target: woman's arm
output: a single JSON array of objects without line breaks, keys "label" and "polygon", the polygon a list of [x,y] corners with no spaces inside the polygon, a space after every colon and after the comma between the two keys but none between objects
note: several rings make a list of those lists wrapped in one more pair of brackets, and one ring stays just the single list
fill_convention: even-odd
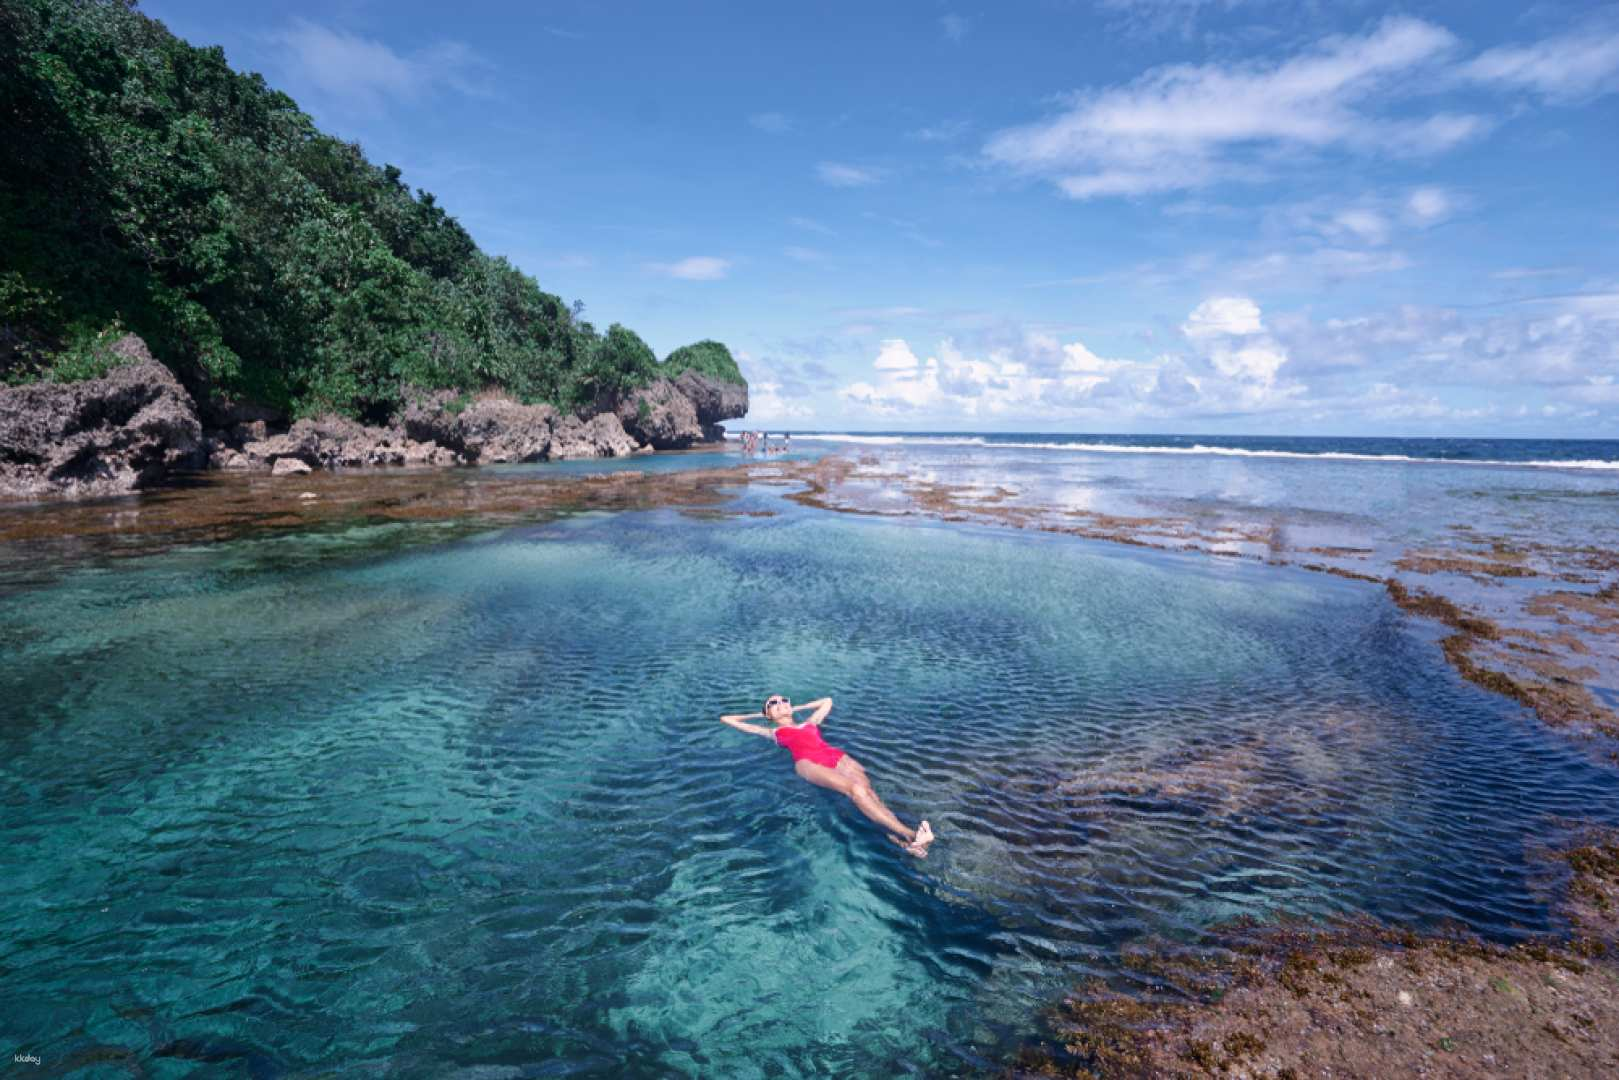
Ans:
[{"label": "woman's arm", "polygon": [[721,722],[741,731],[766,737],[773,737],[773,730],[760,725],[745,722],[755,718],[764,718],[762,713],[752,713],[750,714],[724,715],[719,718]]},{"label": "woman's arm", "polygon": [[803,722],[818,725],[824,720],[831,710],[833,703],[831,696],[827,696],[795,707],[794,712],[804,709],[812,709],[815,711]]}]

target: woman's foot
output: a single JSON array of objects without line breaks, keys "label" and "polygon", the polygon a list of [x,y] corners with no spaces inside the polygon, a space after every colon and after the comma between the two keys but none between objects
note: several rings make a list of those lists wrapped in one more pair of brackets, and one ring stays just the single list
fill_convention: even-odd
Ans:
[{"label": "woman's foot", "polygon": [[928,852],[928,848],[935,838],[929,823],[924,820],[920,824],[911,841],[903,845],[907,853],[919,858],[925,858]]}]

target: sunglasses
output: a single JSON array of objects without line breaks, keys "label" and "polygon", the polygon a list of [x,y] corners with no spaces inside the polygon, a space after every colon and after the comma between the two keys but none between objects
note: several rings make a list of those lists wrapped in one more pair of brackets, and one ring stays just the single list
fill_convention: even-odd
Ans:
[{"label": "sunglasses", "polygon": [[766,705],[767,708],[778,704],[783,704],[790,703],[789,699],[778,697],[767,700]]}]

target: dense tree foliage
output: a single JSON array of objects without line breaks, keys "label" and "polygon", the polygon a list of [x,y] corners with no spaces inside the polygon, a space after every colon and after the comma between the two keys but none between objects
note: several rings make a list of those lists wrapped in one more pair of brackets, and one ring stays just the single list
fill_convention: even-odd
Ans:
[{"label": "dense tree foliage", "polygon": [[522,399],[578,408],[687,367],[742,381],[726,347],[706,341],[679,351],[682,366],[662,366],[639,336],[615,323],[605,335],[502,258],[486,256],[428,192],[409,190],[396,167],[370,165],[357,146],[322,134],[288,96],[228,67],[222,50],[193,48],[135,10],[131,0],[0,0],[0,376],[9,381],[83,378],[103,369],[106,345],[122,328],[138,332],[196,393],[246,398],[299,415],[327,410],[376,418],[395,411],[414,388],[503,389]]},{"label": "dense tree foliage", "polygon": [[721,343],[713,340],[704,340],[691,345],[682,347],[669,354],[663,365],[663,373],[671,379],[676,378],[687,369],[727,382],[746,383],[729,349]]}]

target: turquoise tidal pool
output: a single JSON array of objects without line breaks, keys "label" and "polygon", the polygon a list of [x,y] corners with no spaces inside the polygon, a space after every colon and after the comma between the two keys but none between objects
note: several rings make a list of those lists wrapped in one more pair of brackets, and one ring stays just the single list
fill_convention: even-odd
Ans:
[{"label": "turquoise tidal pool", "polygon": [[[503,1077],[979,1074],[1042,1033],[1040,1010],[1085,977],[1145,986],[1121,954],[1143,940],[1183,941],[1238,916],[1366,914],[1418,927],[1454,923],[1502,940],[1558,928],[1532,842],[1571,817],[1619,824],[1619,782],[1508,702],[1463,683],[1377,586],[1224,559],[1142,552],[1067,537],[835,515],[755,492],[741,503],[774,515],[702,521],[668,510],[580,515],[469,535],[427,524],[364,525],[13,571],[0,600],[0,828],[9,887],[0,916],[0,1050],[38,1055],[46,1075]],[[926,862],[903,856],[841,798],[799,781],[784,750],[716,723],[775,692],[836,698],[825,736],[864,763],[881,795],[903,819],[930,818],[939,838]]]}]

